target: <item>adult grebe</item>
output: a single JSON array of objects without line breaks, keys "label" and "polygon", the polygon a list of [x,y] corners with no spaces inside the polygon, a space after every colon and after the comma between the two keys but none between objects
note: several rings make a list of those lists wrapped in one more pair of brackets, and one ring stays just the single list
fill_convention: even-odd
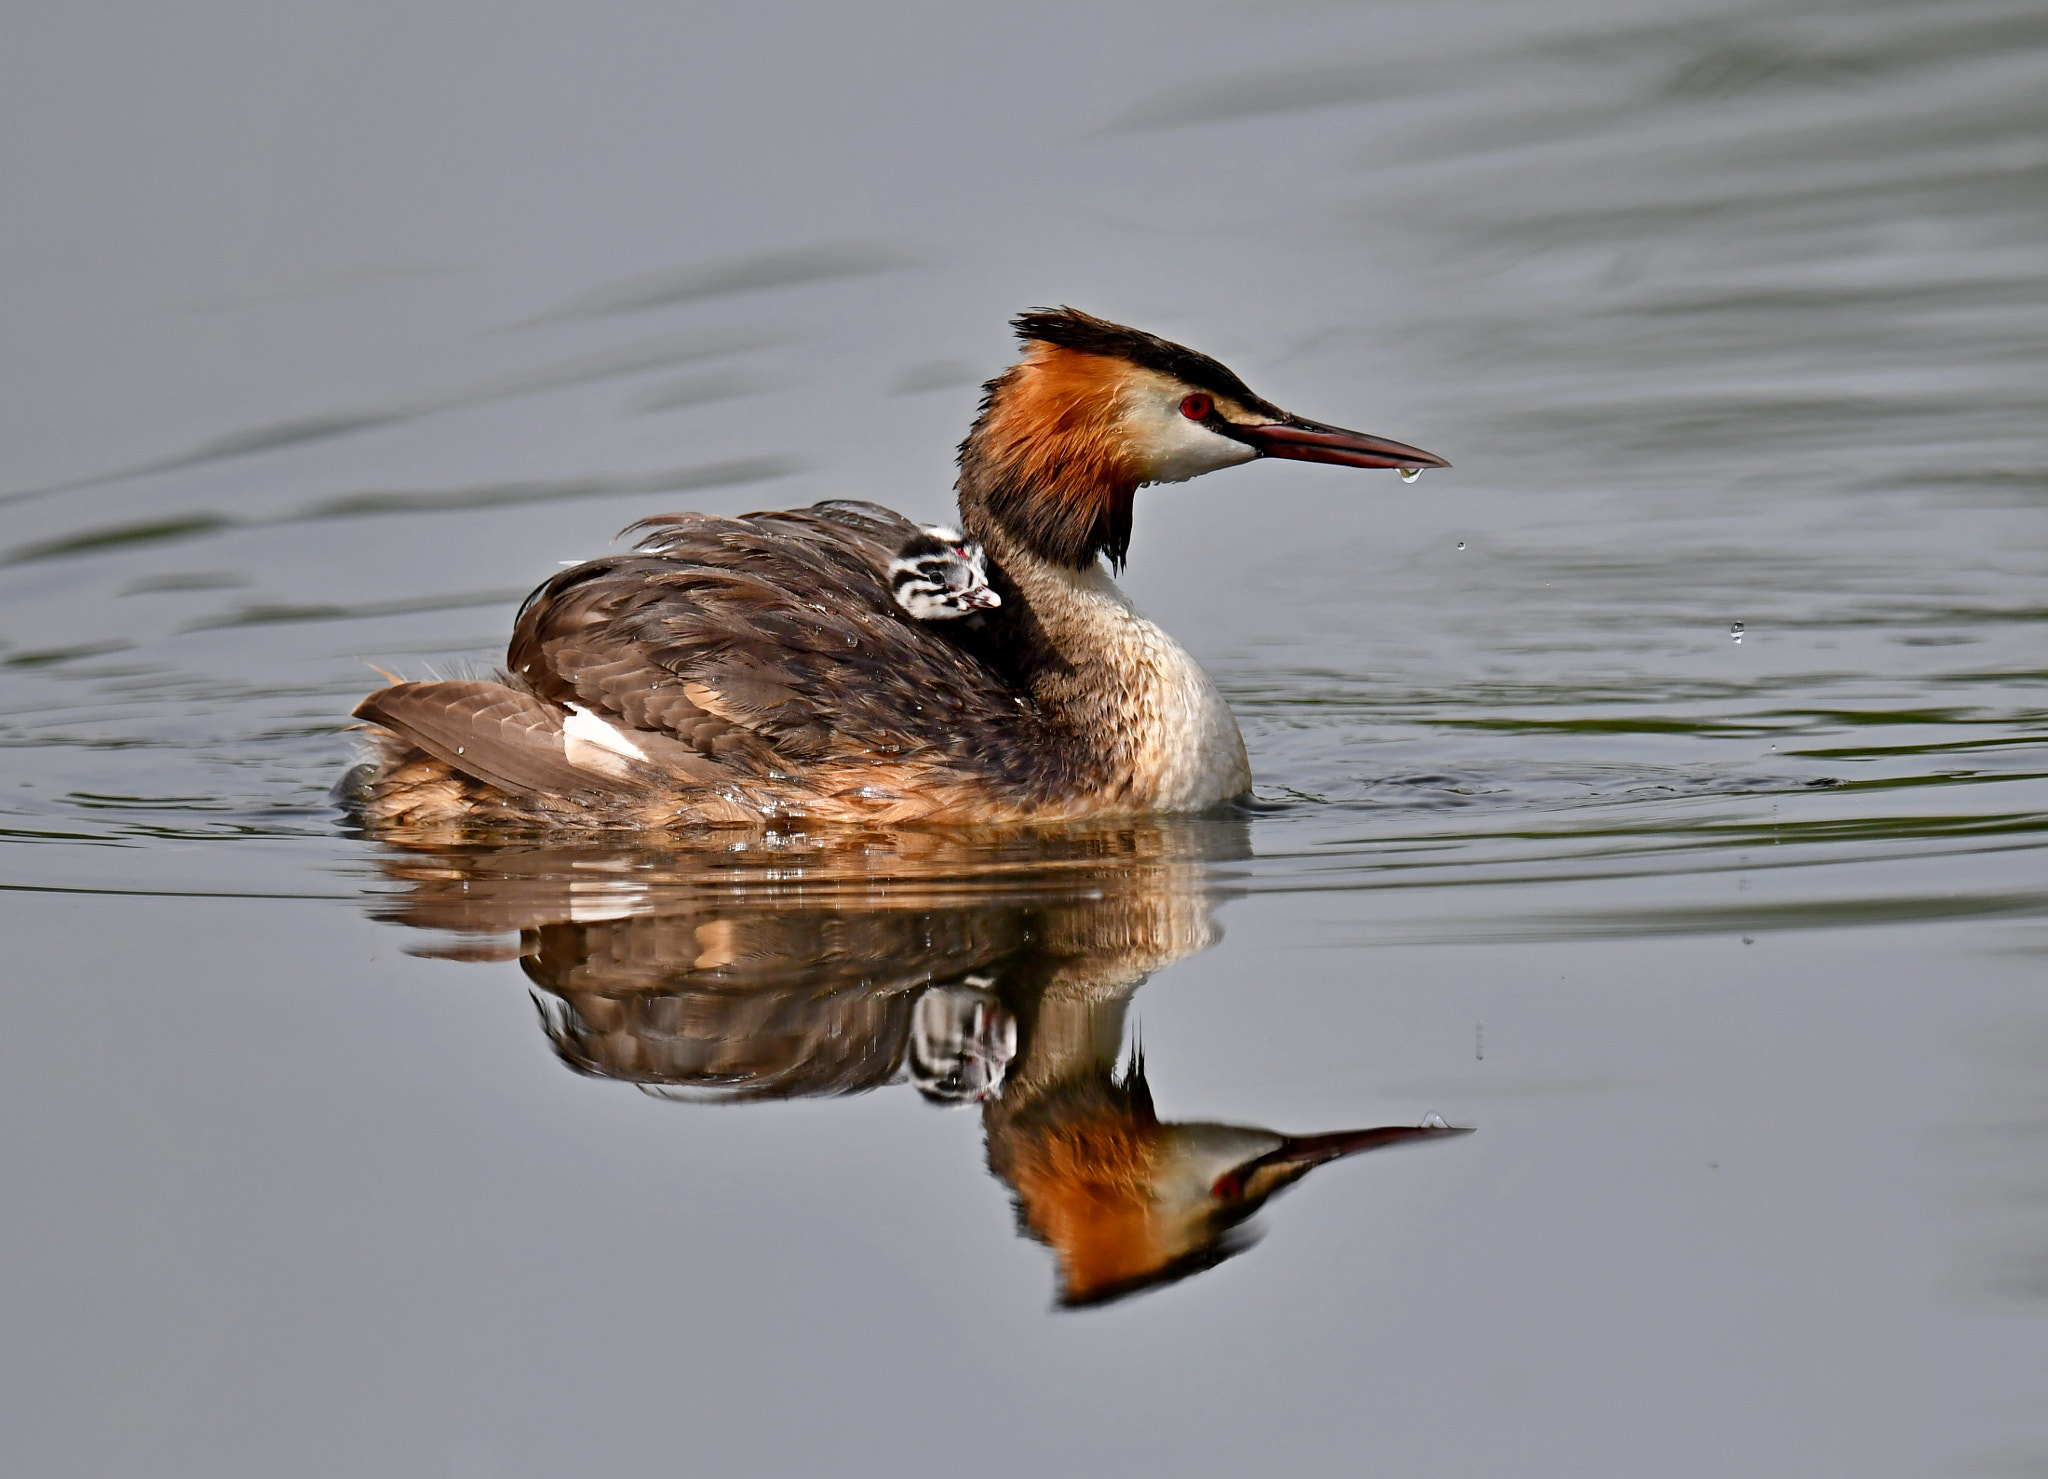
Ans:
[{"label": "adult grebe", "polygon": [[1008,823],[1200,810],[1245,793],[1252,778],[1230,709],[1192,657],[1134,610],[1100,563],[1120,568],[1129,545],[1135,490],[1268,456],[1368,468],[1446,467],[1446,461],[1412,446],[1299,419],[1261,399],[1215,359],[1146,333],[1063,308],[1029,310],[1014,321],[1025,357],[989,385],[959,456],[959,525],[982,548],[998,603],[973,622],[919,620],[893,597],[892,580],[924,531],[876,505],[838,502],[735,519],[688,513],[643,520],[635,550],[566,568],[527,598],[516,619],[505,680],[401,683],[368,696],[354,713],[371,724],[379,755],[344,786],[348,800],[368,827],[755,825],[780,816],[826,823]]}]

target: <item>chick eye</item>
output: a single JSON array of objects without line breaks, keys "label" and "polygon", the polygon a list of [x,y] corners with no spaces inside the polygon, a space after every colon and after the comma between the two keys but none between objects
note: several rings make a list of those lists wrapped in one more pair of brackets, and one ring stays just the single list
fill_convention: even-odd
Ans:
[{"label": "chick eye", "polygon": [[1213,399],[1209,395],[1202,393],[1194,393],[1187,396],[1181,401],[1179,409],[1182,415],[1190,419],[1197,420],[1205,419],[1212,414],[1214,407]]}]

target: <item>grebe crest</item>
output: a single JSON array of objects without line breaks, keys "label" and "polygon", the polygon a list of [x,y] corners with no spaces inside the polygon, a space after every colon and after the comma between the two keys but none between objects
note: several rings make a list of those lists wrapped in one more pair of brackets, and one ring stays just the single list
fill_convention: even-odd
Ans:
[{"label": "grebe crest", "polygon": [[906,542],[888,567],[894,601],[915,620],[926,622],[952,620],[1001,606],[1001,596],[989,585],[985,549],[954,528],[928,525]]}]

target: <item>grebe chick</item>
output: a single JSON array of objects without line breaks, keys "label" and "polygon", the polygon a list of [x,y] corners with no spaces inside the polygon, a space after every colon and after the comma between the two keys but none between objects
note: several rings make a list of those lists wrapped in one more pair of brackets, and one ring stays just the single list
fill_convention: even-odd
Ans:
[{"label": "grebe chick", "polygon": [[1001,597],[989,584],[985,549],[957,530],[944,526],[926,526],[910,539],[888,566],[894,601],[919,622],[954,620],[1001,606]]},{"label": "grebe chick", "polygon": [[971,1104],[999,1098],[1009,1065],[1018,1051],[1017,1021],[992,992],[993,977],[970,974],[957,982],[934,984],[917,999],[907,1055],[912,1079],[925,1099],[942,1104]]},{"label": "grebe chick", "polygon": [[339,787],[364,827],[430,834],[479,826],[607,828],[764,824],[785,817],[822,825],[1013,824],[1198,811],[1247,793],[1252,773],[1231,710],[1193,657],[1135,609],[1109,577],[1129,551],[1136,490],[1268,457],[1386,470],[1449,466],[1421,448],[1298,418],[1256,395],[1222,363],[1178,344],[1068,308],[1030,310],[1014,320],[1024,357],[990,383],[959,455],[959,530],[985,551],[983,575],[1002,612],[964,642],[955,618],[904,620],[893,569],[922,531],[890,510],[846,501],[734,519],[684,513],[643,520],[636,548],[560,570],[520,607],[501,680],[397,683],[358,705],[378,753]]}]

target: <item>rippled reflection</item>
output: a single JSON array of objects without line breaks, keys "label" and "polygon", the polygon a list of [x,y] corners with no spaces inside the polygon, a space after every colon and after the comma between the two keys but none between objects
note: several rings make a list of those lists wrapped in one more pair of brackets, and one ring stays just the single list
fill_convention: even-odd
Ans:
[{"label": "rippled reflection", "polygon": [[667,1099],[738,1102],[852,1094],[908,1081],[931,1102],[979,1106],[991,1171],[1012,1193],[1021,1231],[1053,1249],[1063,1305],[1099,1304],[1201,1271],[1250,1245],[1247,1218],[1316,1165],[1391,1144],[1463,1133],[1440,1122],[1294,1136],[1259,1127],[1158,1119],[1140,1051],[1124,1052],[1132,994],[1155,972],[1215,942],[1214,907],[1229,891],[1216,866],[1249,856],[1247,827],[1235,819],[1043,832],[985,841],[926,834],[821,837],[764,833],[684,847],[583,841],[389,850],[381,867],[402,888],[379,901],[378,917],[441,934],[420,953],[475,959],[517,959],[537,990],[542,1026],[563,1062],[580,1073],[628,1082]]}]

